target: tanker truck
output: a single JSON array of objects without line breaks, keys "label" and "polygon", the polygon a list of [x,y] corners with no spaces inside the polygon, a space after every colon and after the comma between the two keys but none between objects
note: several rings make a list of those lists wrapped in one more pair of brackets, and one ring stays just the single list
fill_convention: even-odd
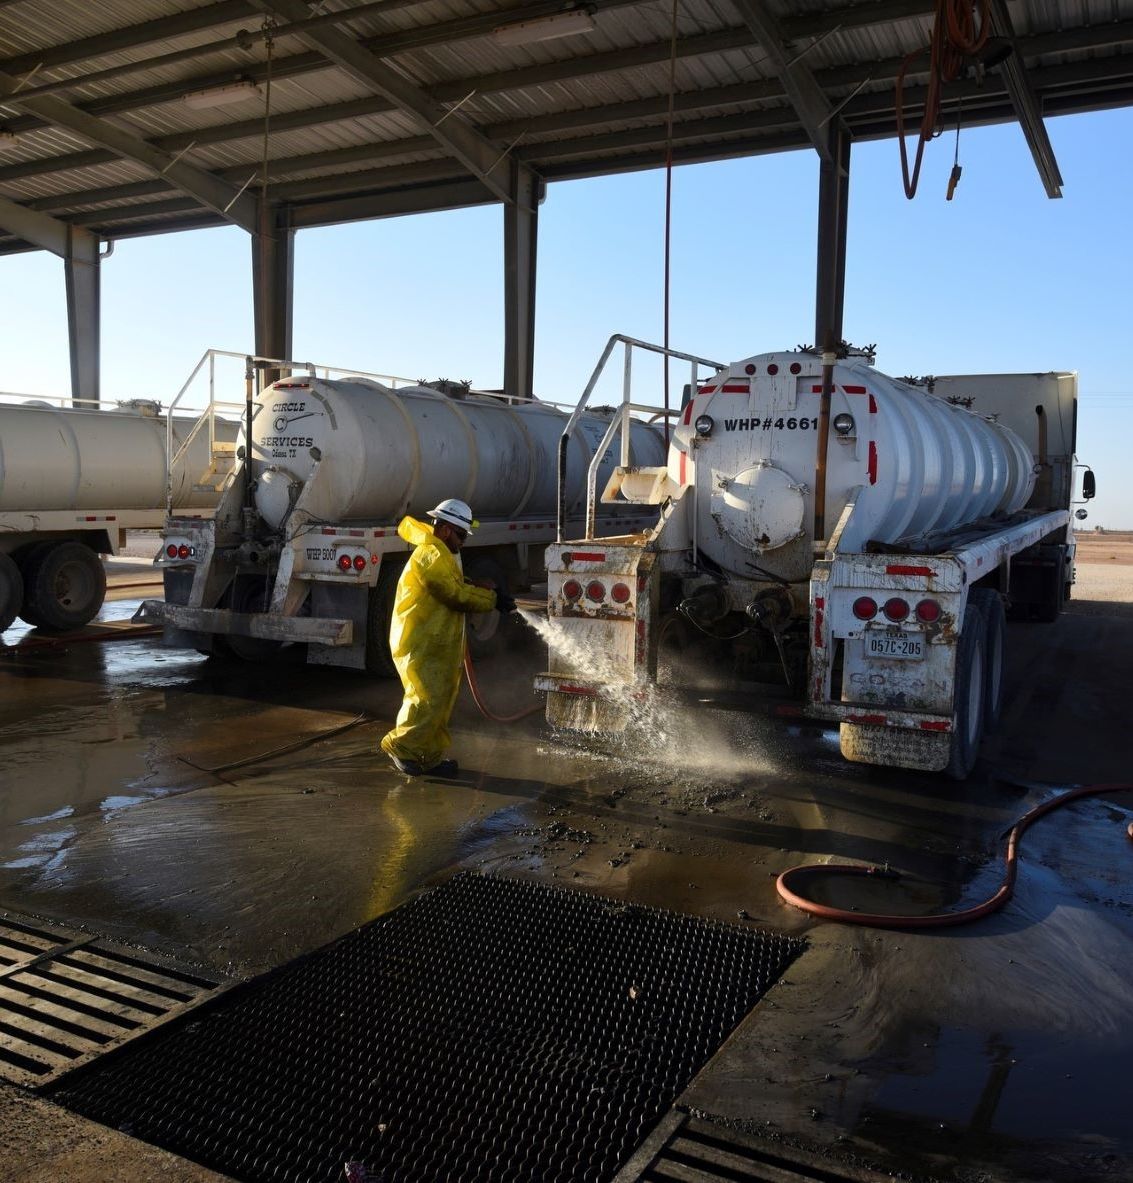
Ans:
[{"label": "tanker truck", "polygon": [[130,529],[160,529],[172,504],[187,513],[211,513],[233,450],[237,424],[214,416],[206,429],[198,417],[164,415],[154,401],[136,400],[120,403],[114,410],[57,406],[45,401],[0,404],[0,633],[18,616],[34,627],[56,632],[82,627],[98,613],[105,598],[106,580],[100,555],[116,553]]},{"label": "tanker truck", "polygon": [[[633,538],[606,540],[561,529],[547,552],[548,611],[563,639],[535,686],[547,692],[547,719],[554,725],[597,731],[623,729],[642,717],[638,705],[657,681],[658,653],[669,647],[719,651],[743,683],[774,680],[802,699],[804,714],[839,726],[841,751],[851,761],[946,772],[958,780],[970,774],[982,736],[996,725],[1002,708],[1006,614],[1049,622],[1057,618],[1074,581],[1076,374],[1048,373],[893,379],[873,369],[873,352],[842,348],[837,355],[806,349],[751,356],[690,387],[663,466],[643,469],[625,463],[612,473],[600,497],[655,506],[653,527]],[[1094,496],[1093,472],[1082,472],[1080,500]],[[643,344],[615,336],[594,374],[603,368],[615,343]]]},{"label": "tanker truck", "polygon": [[[165,601],[144,601],[135,619],[161,623],[166,644],[222,657],[259,660],[285,647],[305,647],[306,662],[393,674],[387,639],[395,587],[408,552],[396,529],[404,514],[422,517],[443,498],[457,497],[469,502],[480,523],[462,550],[464,574],[521,592],[543,577],[543,547],[555,538],[559,441],[568,412],[540,400],[514,400],[446,380],[395,387],[370,377],[326,378],[313,372],[282,378],[249,397],[250,449],[238,448],[239,460],[212,520],[170,516],[157,563],[164,573]],[[606,439],[617,418],[611,409],[578,416],[565,464],[562,506],[566,520],[580,530],[591,470],[606,479],[617,464]],[[599,534],[626,535],[648,528],[656,514],[650,507],[624,502],[602,506],[591,525]],[[628,461],[645,467],[664,464],[665,442],[659,428],[635,418],[624,433]],[[499,615],[493,611],[469,618],[469,641],[475,652],[486,652],[499,642]],[[704,361],[697,372],[716,373],[719,365]]]}]

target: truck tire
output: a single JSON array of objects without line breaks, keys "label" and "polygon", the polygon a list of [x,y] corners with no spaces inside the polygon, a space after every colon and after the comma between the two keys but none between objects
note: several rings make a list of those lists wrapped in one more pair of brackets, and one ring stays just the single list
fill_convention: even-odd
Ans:
[{"label": "truck tire", "polygon": [[23,601],[23,578],[15,561],[7,553],[0,553],[0,633],[4,632],[11,625],[18,614]]},{"label": "truck tire", "polygon": [[[278,656],[285,647],[284,642],[257,637],[234,634],[216,634],[214,638],[211,656],[223,659],[227,658],[249,663],[259,663],[269,661]],[[270,594],[270,585],[266,577],[238,576],[223,599],[223,606],[231,611],[242,614],[252,614],[266,611],[265,600]]]},{"label": "truck tire", "polygon": [[964,614],[963,625],[957,647],[954,698],[953,725],[948,763],[945,769],[946,775],[955,780],[966,780],[975,764],[984,728],[984,710],[986,687],[986,629],[984,616],[977,604],[969,602]]},{"label": "truck tire", "polygon": [[1006,615],[1002,598],[998,592],[988,589],[976,589],[971,594],[972,600],[976,603],[984,617],[986,636],[984,722],[984,734],[993,734],[998,727],[1002,715],[1005,683],[1004,677],[1006,642]]},{"label": "truck tire", "polygon": [[398,676],[390,653],[389,638],[393,607],[398,580],[404,567],[404,560],[399,556],[384,558],[377,582],[368,592],[365,652],[365,667],[367,672],[377,677],[392,678]]},{"label": "truck tire", "polygon": [[48,631],[61,632],[82,627],[97,615],[105,599],[106,585],[105,571],[98,554],[76,540],[44,544],[30,552],[23,571],[24,599],[20,614],[28,623]]}]

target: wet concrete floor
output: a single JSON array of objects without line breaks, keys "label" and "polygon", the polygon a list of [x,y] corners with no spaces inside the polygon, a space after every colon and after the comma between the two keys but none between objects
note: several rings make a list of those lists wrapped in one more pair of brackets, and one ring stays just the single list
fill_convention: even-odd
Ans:
[{"label": "wet concrete floor", "polygon": [[[465,868],[522,876],[733,923],[757,924],[807,936],[811,946],[687,1090],[681,1103],[737,1128],[908,1176],[958,1180],[1133,1180],[1133,1096],[1127,1082],[1133,1039],[1132,792],[1083,800],[1044,819],[1024,837],[1016,897],[1001,913],[969,926],[927,933],[875,930],[816,921],[778,900],[774,876],[799,862],[875,861],[902,871],[903,880],[819,885],[825,900],[861,910],[922,912],[977,902],[993,893],[1001,878],[1000,836],[1016,817],[1065,786],[1128,780],[1133,611],[1128,604],[1081,604],[1053,626],[1011,625],[1007,716],[969,783],[845,764],[834,733],[772,716],[770,707],[709,689],[669,696],[627,741],[585,745],[548,732],[540,714],[510,726],[483,721],[464,690],[454,720],[454,752],[464,769],[457,783],[401,777],[374,751],[400,700],[396,684],[300,664],[226,665],[161,647],[155,637],[40,648],[14,628],[0,657],[0,909],[66,922],[238,976],[281,964],[397,906],[420,888]],[[0,1149],[12,1178],[113,1179],[133,1161],[142,1177],[199,1178],[122,1137],[118,1165],[58,1168],[57,1110],[0,1092]],[[529,685],[545,659],[537,645],[520,643],[479,665],[481,688],[499,714],[536,702]],[[104,609],[104,619],[127,619],[144,591],[127,587]],[[20,1108],[24,1125],[14,1140],[7,1115]],[[365,715],[365,722],[321,740],[319,735]],[[309,746],[272,755],[304,738]]]}]

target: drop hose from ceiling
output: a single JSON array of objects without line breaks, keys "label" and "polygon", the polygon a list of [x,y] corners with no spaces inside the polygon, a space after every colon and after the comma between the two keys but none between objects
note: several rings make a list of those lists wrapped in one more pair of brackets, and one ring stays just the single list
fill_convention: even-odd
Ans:
[{"label": "drop hose from ceiling", "polygon": [[[1015,822],[1008,833],[1005,854],[1005,875],[999,888],[988,900],[958,911],[921,915],[865,913],[818,903],[801,894],[801,881],[818,875],[857,876],[897,879],[900,875],[885,867],[850,864],[810,864],[793,867],[780,874],[776,882],[777,891],[785,902],[814,916],[835,922],[881,928],[918,929],[956,926],[982,919],[1003,907],[1012,896],[1017,875],[1019,842],[1024,831],[1042,816],[1072,801],[1089,796],[1122,791],[1133,791],[1133,783],[1083,785],[1037,805]],[[1133,839],[1133,823],[1127,832]]]}]

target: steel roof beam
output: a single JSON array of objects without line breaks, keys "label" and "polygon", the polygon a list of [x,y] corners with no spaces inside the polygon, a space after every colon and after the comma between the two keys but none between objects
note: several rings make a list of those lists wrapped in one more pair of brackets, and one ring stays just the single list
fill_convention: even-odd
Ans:
[{"label": "steel roof beam", "polygon": [[1012,52],[998,67],[1048,197],[1061,198],[1063,181],[1055,156],[1053,148],[1043,122],[1041,110],[1030,84],[1023,60],[1019,53],[1010,16],[1005,0],[991,0],[992,30],[1011,44]]},{"label": "steel roof beam", "polygon": [[[514,203],[517,189],[513,182],[514,163],[509,150],[491,141],[457,115],[449,119],[450,111],[434,101],[402,73],[385,63],[351,37],[334,28],[320,29],[299,34],[302,41],[324,55],[354,78],[391,100],[400,109],[417,118],[434,138],[458,159],[506,205]],[[291,20],[300,20],[309,12],[302,0],[250,0],[259,10]]]},{"label": "steel roof beam", "polygon": [[255,201],[208,173],[155,148],[143,139],[95,117],[52,95],[23,100],[17,93],[20,83],[9,75],[0,72],[0,94],[7,103],[17,103],[54,125],[67,128],[93,143],[113,151],[117,156],[143,164],[181,190],[235,224],[252,232],[255,228]]},{"label": "steel roof beam", "polygon": [[[508,10],[365,38],[359,43],[383,57],[490,34],[497,26],[527,21],[562,9],[562,0],[533,0]],[[932,11],[932,0],[882,0],[783,19],[783,35],[790,38],[822,35],[832,27],[846,29],[882,23]],[[174,100],[191,91],[205,89],[231,80],[232,69],[151,87],[124,95],[109,96],[80,105],[93,114],[108,114]],[[273,78],[293,77],[325,67],[325,59],[319,53],[305,53],[276,59],[273,65]],[[746,26],[688,39],[690,43],[701,39],[706,47],[698,52],[711,53],[710,42],[718,42],[718,48],[733,48],[752,44],[752,31]],[[43,55],[27,54],[0,63],[0,69],[14,72],[39,66]],[[647,0],[591,0],[598,11],[641,4]],[[263,62],[250,63],[239,72],[255,81],[263,81],[266,68]],[[668,60],[670,44],[667,40],[645,49],[650,51],[650,60]],[[584,64],[588,59],[570,59],[546,65],[551,77],[557,67]],[[121,30],[120,48],[145,44],[147,40],[129,40]],[[210,11],[208,7],[183,15],[187,19]],[[628,54],[630,66],[636,48],[614,52]],[[62,52],[69,48],[61,45],[43,52]],[[249,0],[238,1],[250,12]],[[216,50],[202,47],[202,55]],[[651,55],[660,49],[661,57]]]},{"label": "steel roof beam", "polygon": [[788,48],[778,21],[762,0],[732,0],[734,4],[770,59],[799,120],[823,162],[829,165],[837,163],[831,149],[829,125],[835,117],[832,107],[810,68],[801,59],[801,54],[791,52]]}]

